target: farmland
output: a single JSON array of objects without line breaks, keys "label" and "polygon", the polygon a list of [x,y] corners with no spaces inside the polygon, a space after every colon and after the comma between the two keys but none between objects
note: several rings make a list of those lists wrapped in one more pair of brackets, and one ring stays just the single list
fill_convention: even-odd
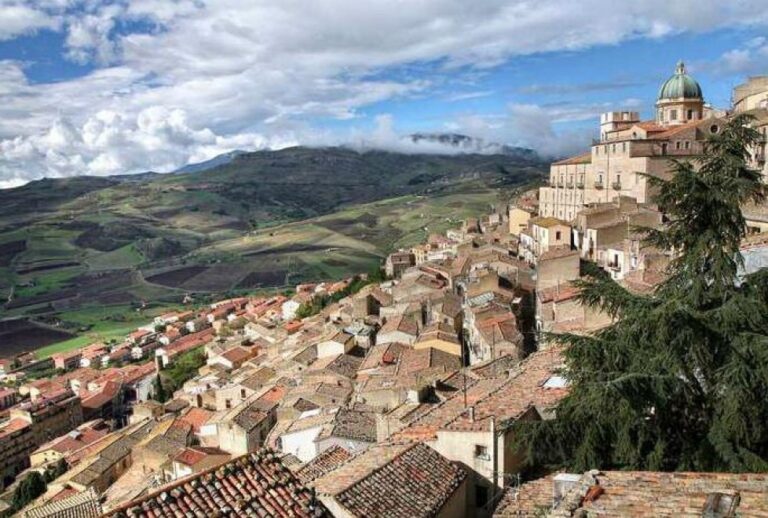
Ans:
[{"label": "farmland", "polygon": [[[337,148],[317,149],[295,148],[286,151],[247,153],[231,163],[197,173],[162,175],[148,174],[136,179],[83,177],[41,181],[4,192],[0,221],[0,320],[21,317],[76,335],[56,347],[74,346],[90,341],[117,337],[136,322],[137,312],[176,305],[191,296],[196,303],[236,293],[281,289],[307,280],[332,279],[370,270],[391,250],[422,241],[428,232],[440,232],[466,216],[486,212],[491,203],[501,205],[514,189],[540,177],[544,164],[533,155],[404,155],[380,152],[361,153]],[[94,308],[98,308],[99,318],[93,319]]]}]

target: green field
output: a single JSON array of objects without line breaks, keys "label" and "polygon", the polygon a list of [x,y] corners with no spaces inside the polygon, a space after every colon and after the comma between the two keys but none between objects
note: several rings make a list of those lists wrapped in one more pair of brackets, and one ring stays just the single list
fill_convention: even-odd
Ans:
[{"label": "green field", "polygon": [[[46,179],[4,192],[0,213],[0,318],[23,317],[74,334],[78,337],[42,348],[44,354],[98,340],[118,338],[147,319],[136,314],[136,308],[177,306],[188,296],[201,303],[231,295],[283,290],[303,281],[334,279],[369,270],[394,249],[422,242],[427,234],[458,225],[462,218],[487,212],[491,204],[500,204],[516,189],[540,178],[547,163],[525,149],[501,155],[413,155],[373,151],[361,153],[343,148],[292,148],[280,151],[248,153],[227,164],[196,173],[133,177]],[[24,348],[23,335],[14,342]]]}]

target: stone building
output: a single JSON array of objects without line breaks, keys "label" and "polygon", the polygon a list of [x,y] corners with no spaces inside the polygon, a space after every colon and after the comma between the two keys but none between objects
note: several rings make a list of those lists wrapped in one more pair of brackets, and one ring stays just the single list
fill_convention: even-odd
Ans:
[{"label": "stone building", "polygon": [[608,112],[600,116],[600,138],[592,142],[591,151],[551,164],[549,186],[540,188],[540,215],[572,221],[583,206],[609,202],[618,196],[629,196],[641,203],[650,202],[652,193],[645,175],[666,175],[670,168],[670,158],[691,158],[701,153],[704,140],[719,131],[723,121],[705,104],[701,87],[686,71],[682,61],[677,66],[674,74],[662,84],[657,97],[655,120],[641,121],[638,112],[628,111]]}]

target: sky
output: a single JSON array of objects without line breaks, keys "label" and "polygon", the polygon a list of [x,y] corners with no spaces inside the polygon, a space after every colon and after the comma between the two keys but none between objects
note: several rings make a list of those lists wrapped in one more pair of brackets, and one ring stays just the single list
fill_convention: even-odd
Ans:
[{"label": "sky", "polygon": [[295,145],[344,145],[405,151],[446,152],[429,144],[414,144],[402,137],[414,132],[458,132],[493,142],[533,148],[544,156],[563,156],[585,150],[597,130],[597,117],[603,111],[631,109],[651,118],[657,89],[681,59],[703,88],[705,99],[715,107],[728,108],[732,88],[750,75],[768,74],[768,0],[645,0],[641,2],[534,0],[279,0],[0,0],[0,189],[17,186],[38,178],[170,171],[233,150],[275,149]]}]

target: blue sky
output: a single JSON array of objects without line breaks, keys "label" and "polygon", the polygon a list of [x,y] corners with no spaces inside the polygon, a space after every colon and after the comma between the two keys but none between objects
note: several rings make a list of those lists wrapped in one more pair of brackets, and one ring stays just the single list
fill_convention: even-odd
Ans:
[{"label": "blue sky", "polygon": [[[683,59],[713,106],[727,108],[732,87],[749,75],[768,73],[768,17],[765,0],[648,2],[624,7],[606,0],[587,0],[577,3],[486,0],[473,4],[457,0],[368,0],[362,3],[345,0],[262,2],[183,0],[0,0],[0,188],[47,176],[102,175],[150,170],[166,171],[234,149],[278,148],[290,145],[353,145],[410,150],[400,136],[416,131],[456,131],[496,142],[532,147],[543,154],[559,156],[586,148],[600,112],[629,107],[650,118],[658,85],[674,71],[675,61]],[[418,148],[429,153],[445,150]]]}]

